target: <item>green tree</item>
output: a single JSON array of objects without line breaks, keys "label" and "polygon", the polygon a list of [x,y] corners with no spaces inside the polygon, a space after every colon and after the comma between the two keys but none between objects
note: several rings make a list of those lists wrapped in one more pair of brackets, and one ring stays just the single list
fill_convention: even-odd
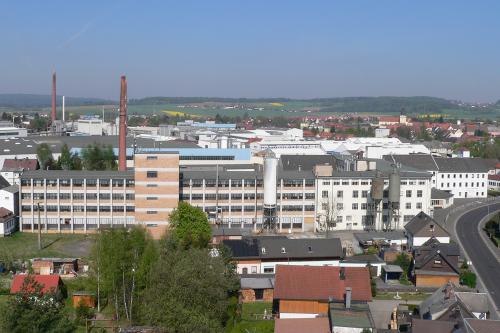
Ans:
[{"label": "green tree", "polygon": [[115,170],[117,167],[116,156],[111,145],[103,146],[97,143],[96,143],[83,148],[81,152],[81,164],[83,169],[88,170]]},{"label": "green tree", "polygon": [[183,201],[178,204],[178,208],[174,210],[170,216],[170,224],[172,228],[172,233],[174,240],[178,242],[185,249],[193,247],[196,248],[207,248],[211,235],[211,228],[207,216],[200,208],[192,206],[188,203]]},{"label": "green tree", "polygon": [[58,159],[58,166],[63,170],[72,170],[73,168],[73,157],[75,157],[71,153],[67,145],[65,143],[61,149],[61,154]]},{"label": "green tree", "polygon": [[222,332],[229,317],[228,309],[231,305],[229,295],[237,290],[238,280],[234,271],[229,272],[222,256],[213,256],[208,249],[190,248],[186,250],[175,246],[176,240],[166,238],[161,246],[159,259],[153,270],[151,286],[145,290],[142,300],[141,313],[141,320],[144,324],[156,326],[165,329],[169,332],[183,333],[194,332]]},{"label": "green tree", "polygon": [[461,283],[471,288],[475,288],[476,287],[477,279],[476,274],[475,274],[469,270],[465,270],[460,273],[460,279]]},{"label": "green tree", "polygon": [[403,252],[397,256],[395,262],[394,260],[394,264],[399,266],[402,268],[403,272],[399,281],[406,282],[408,281],[409,272],[411,264],[411,260],[407,253]]},{"label": "green tree", "polygon": [[38,144],[37,151],[36,149],[38,161],[42,170],[44,170],[50,165],[53,160],[53,156],[50,147],[47,143],[43,143],[39,145]]},{"label": "green tree", "polygon": [[150,243],[153,242],[149,237],[146,231],[141,227],[135,227],[130,229],[113,229],[101,231],[98,235],[92,251],[92,260],[95,267],[94,273],[95,280],[99,280],[99,286],[101,297],[107,298],[108,302],[114,308],[116,317],[125,316],[130,322],[134,321],[135,314],[139,305],[139,296],[146,285],[149,278],[151,266],[155,259],[154,251],[150,249]]},{"label": "green tree", "polygon": [[42,286],[35,281],[33,277],[27,277],[24,282],[19,293],[11,297],[7,303],[3,305],[0,314],[2,332],[23,333],[43,333],[47,332],[56,333],[67,333],[72,332],[76,329],[73,324],[65,314],[64,309],[64,304],[56,300],[56,295],[52,293],[42,293]]}]

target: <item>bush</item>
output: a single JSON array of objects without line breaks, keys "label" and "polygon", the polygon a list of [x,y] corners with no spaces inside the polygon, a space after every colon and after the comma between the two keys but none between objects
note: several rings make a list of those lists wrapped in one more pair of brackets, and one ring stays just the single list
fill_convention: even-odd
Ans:
[{"label": "bush", "polygon": [[476,287],[477,279],[476,274],[470,271],[462,271],[460,275],[460,280],[462,284],[467,286],[471,288],[475,288]]},{"label": "bush", "polygon": [[371,282],[371,291],[372,297],[376,297],[377,295],[377,290],[375,278],[374,280],[372,277]]},{"label": "bush", "polygon": [[86,305],[82,302],[76,307],[75,312],[75,316],[76,316],[75,320],[75,324],[83,326],[85,323],[86,319],[90,319],[94,317],[95,314],[93,309],[92,309]]}]

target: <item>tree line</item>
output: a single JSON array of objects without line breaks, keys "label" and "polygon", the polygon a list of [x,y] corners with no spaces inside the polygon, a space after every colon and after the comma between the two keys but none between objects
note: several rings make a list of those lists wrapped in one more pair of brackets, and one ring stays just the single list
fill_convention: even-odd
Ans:
[{"label": "tree line", "polygon": [[46,170],[116,170],[117,168],[116,156],[111,145],[103,145],[96,143],[89,145],[81,150],[80,154],[72,153],[66,144],[62,146],[60,156],[56,159],[54,159],[52,151],[50,147],[47,143],[43,143],[37,146],[37,158],[41,169]]}]

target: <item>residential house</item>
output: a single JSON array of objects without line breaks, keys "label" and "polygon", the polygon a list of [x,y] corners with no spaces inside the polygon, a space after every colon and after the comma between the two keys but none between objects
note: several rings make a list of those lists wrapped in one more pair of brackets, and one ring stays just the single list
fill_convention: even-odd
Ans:
[{"label": "residential house", "polygon": [[277,333],[305,333],[303,332],[312,333],[330,333],[330,322],[328,317],[320,317],[316,318],[298,318],[276,319],[275,322],[274,332]]},{"label": "residential house", "polygon": [[343,303],[349,301],[353,304],[361,303],[365,303],[372,300],[370,280],[370,276],[368,268],[315,266],[298,266],[278,265],[276,269],[275,284],[273,307],[273,312],[279,314],[279,318],[314,318],[320,316],[326,316],[330,310],[330,303],[335,302]]},{"label": "residential house", "polygon": [[381,259],[378,255],[374,254],[367,254],[365,255],[359,255],[347,257],[340,262],[340,267],[370,267],[372,276],[380,276],[382,272],[383,267],[386,265],[385,261]]},{"label": "residential house", "polygon": [[489,313],[488,298],[486,293],[464,292],[460,292],[456,285],[449,282],[442,286],[420,304],[419,309],[420,318],[428,320],[455,321],[457,317],[468,318],[473,318],[485,320],[489,317]]},{"label": "residential house", "polygon": [[460,254],[458,244],[441,244],[434,237],[421,246],[414,249],[413,253],[414,261],[413,259],[412,276],[417,287],[438,287],[450,282],[458,285],[459,281],[459,275],[460,271],[458,265],[458,260]]},{"label": "residential house", "polygon": [[262,237],[256,237],[244,238],[240,240],[224,240],[222,243],[230,249],[233,257],[237,264],[237,270],[238,274],[274,274],[277,265],[298,265],[321,266],[339,266],[340,261],[343,257],[343,252],[340,239],[336,238],[326,239],[291,239],[281,236],[266,236]]},{"label": "residential house", "polygon": [[500,174],[496,174],[494,175],[488,175],[488,191],[500,191]]},{"label": "residential house", "polygon": [[15,232],[17,228],[16,218],[12,212],[5,208],[1,207],[0,208],[0,237],[6,236],[11,234]]},{"label": "residential house", "polygon": [[434,209],[443,209],[447,208],[452,205],[453,205],[454,201],[453,194],[449,192],[432,188],[431,191],[431,204]]},{"label": "residential house", "polygon": [[437,239],[439,242],[444,244],[450,242],[450,234],[442,227],[431,217],[423,212],[421,212],[415,216],[405,225],[405,229],[407,233],[408,240],[408,244],[410,248],[421,246],[430,239],[433,238]]},{"label": "residential house", "polygon": [[11,185],[20,185],[20,175],[25,171],[30,171],[38,169],[38,163],[37,159],[23,158],[9,158],[5,159],[1,170],[0,175],[4,177]]},{"label": "residential house", "polygon": [[63,283],[59,275],[32,275],[20,274],[14,276],[11,287],[10,294],[16,294],[22,291],[23,285],[27,285],[25,291],[29,292],[34,290],[34,284],[40,285],[41,289],[41,293],[57,293],[60,289]]},{"label": "residential house", "polygon": [[17,185],[10,185],[8,181],[0,175],[0,207],[5,208],[14,213],[17,218],[19,210],[19,201],[18,194],[19,190]]}]

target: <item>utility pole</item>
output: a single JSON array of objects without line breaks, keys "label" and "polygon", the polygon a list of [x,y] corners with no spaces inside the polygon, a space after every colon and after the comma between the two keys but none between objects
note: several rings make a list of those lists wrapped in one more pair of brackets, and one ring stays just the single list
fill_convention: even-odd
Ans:
[{"label": "utility pole", "polygon": [[37,203],[38,217],[38,249],[41,250],[42,250],[41,232],[41,226],[40,209],[40,203]]}]

